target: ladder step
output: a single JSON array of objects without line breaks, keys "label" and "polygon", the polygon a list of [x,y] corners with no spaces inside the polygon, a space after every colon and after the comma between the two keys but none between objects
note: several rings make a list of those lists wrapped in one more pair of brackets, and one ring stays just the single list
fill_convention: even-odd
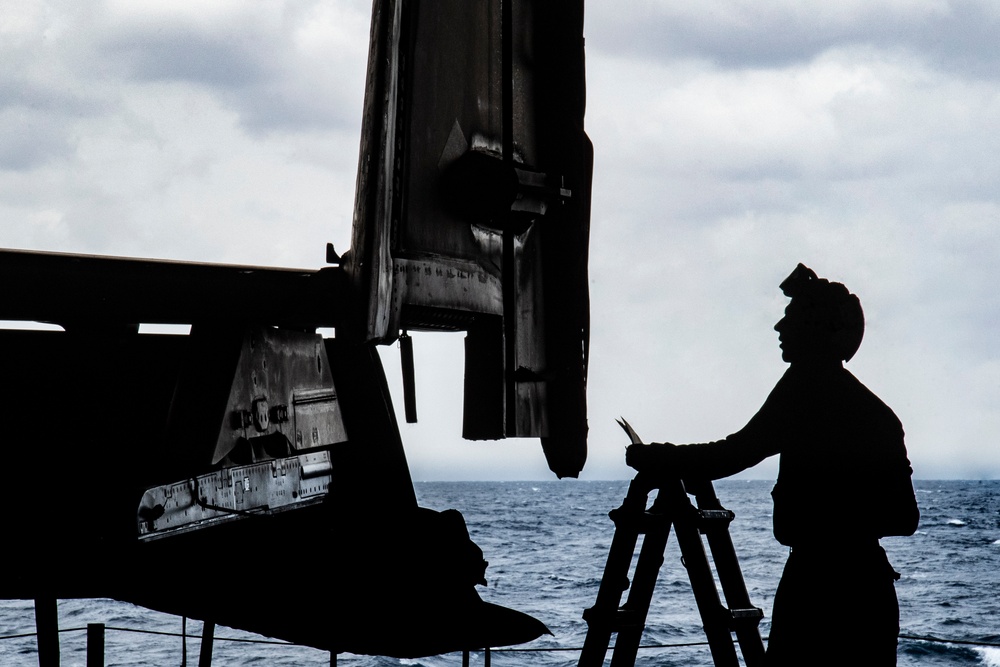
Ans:
[{"label": "ladder step", "polygon": [[[639,512],[627,507],[619,507],[609,512],[609,516],[615,524],[617,529],[634,530],[640,534],[666,528],[669,520],[667,515],[662,513],[646,511]],[[735,518],[735,513],[729,510],[698,510],[694,512],[698,529],[703,534],[709,530],[727,530],[729,525]]]},{"label": "ladder step", "polygon": [[602,626],[613,632],[631,628],[644,627],[644,615],[639,610],[622,607],[612,610],[601,610],[595,607],[585,608],[582,618],[591,626]]},{"label": "ladder step", "polygon": [[708,530],[712,529],[719,530],[728,530],[728,526],[735,518],[735,513],[729,510],[709,510],[703,509],[697,511],[698,526],[699,532],[704,533]]},{"label": "ladder step", "polygon": [[609,512],[609,516],[615,524],[617,530],[629,530],[639,534],[644,534],[660,530],[666,530],[669,526],[666,515],[646,511],[638,512],[623,507],[619,507]]},{"label": "ladder step", "polygon": [[[611,610],[602,610],[595,607],[585,608],[582,618],[591,626],[603,626],[613,632],[617,632],[624,629],[644,626],[643,615],[638,610],[622,607]],[[737,609],[722,609],[723,614],[728,617],[730,630],[734,630],[737,626],[744,625],[756,626],[763,617],[763,611],[759,608]]]},{"label": "ladder step", "polygon": [[763,611],[759,608],[750,608],[746,609],[730,609],[729,613],[734,623],[748,623],[752,622],[755,624],[763,618]]}]

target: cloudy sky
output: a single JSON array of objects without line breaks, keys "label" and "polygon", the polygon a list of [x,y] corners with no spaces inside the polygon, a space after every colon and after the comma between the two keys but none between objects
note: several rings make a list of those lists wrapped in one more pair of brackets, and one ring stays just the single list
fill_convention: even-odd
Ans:
[{"label": "cloudy sky", "polygon": [[[799,261],[852,289],[862,299],[868,322],[865,343],[847,367],[897,411],[907,432],[907,444],[917,478],[1000,478],[1000,297],[996,288],[1000,255],[1000,6],[990,0],[878,0],[829,2],[711,0],[695,3],[600,0],[587,7],[588,131],[595,145],[591,264],[593,334],[589,390],[591,439],[585,479],[626,478],[622,434],[613,420],[623,414],[646,439],[688,442],[716,439],[736,430],[755,412],[784,369],[772,327],[786,303],[776,286]],[[371,3],[361,0],[173,0],[0,0],[0,247],[313,268],[323,265],[325,242],[348,248],[358,152]],[[414,479],[550,479],[537,440],[469,443],[461,439],[461,335],[416,335],[419,424],[402,426]],[[398,387],[398,353],[383,349],[389,379]],[[774,462],[765,462],[748,476],[773,477]]]}]

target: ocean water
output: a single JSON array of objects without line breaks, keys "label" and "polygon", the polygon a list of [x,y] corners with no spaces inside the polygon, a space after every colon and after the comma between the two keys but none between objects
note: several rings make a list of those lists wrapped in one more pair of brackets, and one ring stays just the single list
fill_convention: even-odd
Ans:
[{"label": "ocean water", "polygon": [[[415,487],[422,506],[438,509],[456,508],[464,514],[471,534],[490,562],[487,587],[479,589],[484,600],[522,610],[542,620],[554,634],[517,648],[493,650],[492,665],[571,667],[577,662],[587,628],[580,614],[594,602],[614,528],[606,513],[621,503],[628,482],[563,481],[420,483]],[[915,536],[882,540],[891,562],[902,577],[897,585],[901,616],[899,665],[1000,665],[1000,648],[931,641],[928,637],[964,642],[1000,644],[1000,481],[916,481],[922,520]],[[182,619],[110,600],[63,600],[59,602],[62,665],[86,665],[86,624],[106,623],[106,665],[183,665]],[[721,502],[738,516],[730,528],[753,603],[766,613],[760,629],[766,637],[773,595],[787,552],[771,536],[770,482],[723,480],[715,483]],[[676,543],[670,539],[642,644],[675,644],[704,641],[695,604]],[[212,665],[328,666],[329,654],[310,648],[277,644],[228,641],[265,639],[220,626],[217,630]],[[0,666],[37,665],[32,602],[0,600]],[[711,666],[708,646],[672,647],[640,649],[637,666]],[[337,665],[356,667],[441,667],[462,665],[460,653],[407,661],[341,654]],[[852,641],[851,619],[841,619],[835,627],[817,628],[815,642],[818,653],[826,645]],[[187,665],[197,665],[199,646],[197,638],[187,639]],[[201,622],[187,621],[187,632],[200,635]],[[472,664],[483,664],[483,655],[473,653]],[[830,526],[830,540],[836,540],[838,526]]]}]

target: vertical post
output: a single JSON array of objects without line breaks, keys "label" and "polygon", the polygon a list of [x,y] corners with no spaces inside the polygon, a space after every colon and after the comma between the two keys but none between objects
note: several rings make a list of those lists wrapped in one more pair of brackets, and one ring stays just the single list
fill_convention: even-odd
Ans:
[{"label": "vertical post", "polygon": [[470,654],[469,650],[463,650],[462,659],[462,667],[469,667],[470,663]]},{"label": "vertical post", "polygon": [[182,617],[182,656],[181,667],[187,667],[187,619],[186,615]]},{"label": "vertical post", "polygon": [[336,651],[331,650],[330,653],[330,667],[337,667],[337,655],[338,655]]},{"label": "vertical post", "polygon": [[484,663],[484,667],[491,667],[491,651],[490,647],[486,647],[485,650]]},{"label": "vertical post", "polygon": [[58,667],[60,662],[59,649],[57,600],[53,597],[39,597],[34,600],[39,663],[39,667]]},{"label": "vertical post", "polygon": [[405,419],[407,423],[417,423],[417,415],[415,384],[414,357],[412,339],[404,329],[398,340],[402,370],[403,395],[405,412]]},{"label": "vertical post", "polygon": [[105,651],[105,625],[102,623],[88,623],[87,628],[87,667],[104,667],[105,663],[104,659]]},{"label": "vertical post", "polygon": [[[510,436],[517,434],[517,394],[515,381],[516,353],[517,284],[514,231],[511,227],[511,218],[509,210],[504,213],[502,239],[501,269],[504,339],[505,400],[505,435]],[[513,149],[514,145],[513,96],[513,0],[501,0],[501,25],[502,127],[502,159],[505,167],[513,171],[514,166]]]},{"label": "vertical post", "polygon": [[201,646],[199,661],[199,667],[211,667],[214,635],[215,623],[210,621],[205,621],[203,626]]}]

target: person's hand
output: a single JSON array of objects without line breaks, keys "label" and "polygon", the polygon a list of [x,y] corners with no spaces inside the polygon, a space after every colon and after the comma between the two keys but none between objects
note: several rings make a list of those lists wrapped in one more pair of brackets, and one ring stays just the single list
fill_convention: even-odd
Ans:
[{"label": "person's hand", "polygon": [[626,447],[625,461],[628,466],[638,470],[644,469],[647,456],[648,445],[643,444],[633,444]]},{"label": "person's hand", "polygon": [[671,443],[652,443],[648,444],[634,444],[626,447],[626,464],[640,472],[647,471],[661,471],[669,468],[675,446]]}]

